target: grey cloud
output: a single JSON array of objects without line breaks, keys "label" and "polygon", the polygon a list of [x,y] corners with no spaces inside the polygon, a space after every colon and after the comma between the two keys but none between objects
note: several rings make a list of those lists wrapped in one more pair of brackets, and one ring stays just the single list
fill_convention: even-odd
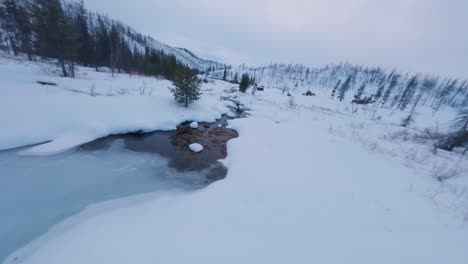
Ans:
[{"label": "grey cloud", "polygon": [[250,1],[246,0],[228,1],[206,0],[191,1],[185,0],[162,1],[158,0],[85,0],[86,5],[91,9],[104,12],[131,25],[141,31],[169,44],[189,48],[203,56],[223,60],[228,63],[244,63],[258,65],[274,62],[299,63],[316,66],[344,61],[361,64],[380,65],[389,68],[396,67],[404,71],[426,72],[459,77],[468,77],[468,34],[464,33],[468,20],[464,10],[468,10],[468,1],[462,0],[329,0],[262,0]]}]

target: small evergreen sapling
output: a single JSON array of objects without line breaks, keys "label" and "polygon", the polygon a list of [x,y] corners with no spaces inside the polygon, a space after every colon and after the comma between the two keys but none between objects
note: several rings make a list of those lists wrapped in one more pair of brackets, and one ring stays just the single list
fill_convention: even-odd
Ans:
[{"label": "small evergreen sapling", "polygon": [[200,90],[201,82],[196,74],[191,69],[187,68],[183,68],[178,70],[175,77],[173,81],[174,88],[172,90],[175,99],[178,103],[182,104],[187,107],[192,103],[200,99],[201,94]]},{"label": "small evergreen sapling", "polygon": [[246,92],[248,88],[252,83],[252,80],[250,78],[248,74],[243,74],[241,80],[239,87],[239,91],[243,93],[247,93]]}]

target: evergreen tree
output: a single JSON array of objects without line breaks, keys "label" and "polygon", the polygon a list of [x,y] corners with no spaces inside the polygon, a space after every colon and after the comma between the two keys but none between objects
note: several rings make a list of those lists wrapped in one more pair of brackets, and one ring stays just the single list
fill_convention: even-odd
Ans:
[{"label": "evergreen tree", "polygon": [[228,70],[224,69],[222,80],[225,81],[226,81],[227,75],[227,71]]},{"label": "evergreen tree", "polygon": [[27,9],[21,5],[17,4],[16,0],[2,0],[3,7],[2,8],[4,11],[3,20],[5,20],[5,30],[8,30],[10,35],[13,40],[12,48],[16,55],[20,52],[26,54],[31,62],[33,53],[32,46],[32,25],[30,20],[30,16]]},{"label": "evergreen tree", "polygon": [[233,82],[236,83],[238,83],[238,73],[236,72],[234,76]]},{"label": "evergreen tree", "polygon": [[93,39],[90,33],[88,25],[88,15],[86,10],[84,6],[83,0],[80,0],[77,5],[77,11],[76,17],[74,20],[74,26],[78,36],[77,40],[78,44],[77,51],[77,61],[84,66],[90,66],[95,63],[95,53]]},{"label": "evergreen tree", "polygon": [[345,98],[345,96],[350,87],[351,81],[352,83],[352,76],[349,76],[341,86],[339,91],[338,92],[338,96],[337,98],[341,101],[343,101]]},{"label": "evergreen tree", "polygon": [[360,100],[366,88],[366,84],[367,83],[363,82],[359,89],[357,91],[354,97],[355,100]]},{"label": "evergreen tree", "polygon": [[246,74],[246,73],[242,75],[241,80],[239,86],[239,91],[243,93],[247,93],[246,92],[248,88],[251,84],[251,80],[248,74]]},{"label": "evergreen tree", "polygon": [[433,106],[434,113],[433,111],[434,115],[440,108],[443,104],[445,104],[449,94],[456,86],[458,82],[458,80],[448,80],[446,83],[446,84],[437,98],[438,100],[434,107]]},{"label": "evergreen tree", "polygon": [[119,33],[115,24],[113,24],[110,31],[109,35],[109,39],[110,43],[109,42],[110,58],[110,66],[112,74],[113,77],[114,75],[115,69],[119,67],[119,63],[121,52],[121,39]]},{"label": "evergreen tree", "polygon": [[107,27],[102,19],[99,15],[98,20],[98,26],[96,36],[96,42],[95,47],[96,53],[96,67],[103,66],[110,66],[110,41],[108,32]]},{"label": "evergreen tree", "polygon": [[7,1],[3,1],[1,6],[0,7],[0,20],[1,26],[7,39],[9,45],[15,56],[19,55],[19,50],[17,41],[16,36],[16,25],[13,14],[11,14],[11,8],[8,8],[10,3],[14,3],[15,2]]},{"label": "evergreen tree", "polygon": [[36,52],[43,57],[58,59],[60,65],[62,69],[63,76],[69,76],[65,66],[65,63],[67,59],[73,60],[76,55],[76,36],[71,23],[68,17],[66,17],[62,6],[60,0],[35,0],[33,7],[36,37],[35,44]]},{"label": "evergreen tree", "polygon": [[418,80],[419,76],[417,75],[415,75],[409,80],[405,89],[400,99],[398,107],[401,111],[405,110],[408,105],[411,101],[415,93],[416,89],[416,88],[418,85]]},{"label": "evergreen tree", "polygon": [[338,81],[335,86],[333,90],[332,91],[331,97],[334,98],[337,91],[341,84],[341,80],[338,80]]},{"label": "evergreen tree", "polygon": [[180,68],[175,75],[173,82],[173,84],[175,87],[173,90],[173,94],[175,99],[178,103],[183,104],[186,108],[192,103],[200,98],[201,94],[200,89],[201,83],[197,76],[193,71],[188,68]]},{"label": "evergreen tree", "polygon": [[384,92],[385,86],[385,82],[383,81],[382,80],[377,91],[375,95],[374,94],[374,99],[377,103],[379,101],[382,96]]},{"label": "evergreen tree", "polygon": [[393,73],[392,73],[390,78],[390,82],[389,85],[382,98],[382,107],[384,107],[387,103],[390,97],[392,92],[397,85],[398,83],[398,81],[401,76],[397,74]]}]

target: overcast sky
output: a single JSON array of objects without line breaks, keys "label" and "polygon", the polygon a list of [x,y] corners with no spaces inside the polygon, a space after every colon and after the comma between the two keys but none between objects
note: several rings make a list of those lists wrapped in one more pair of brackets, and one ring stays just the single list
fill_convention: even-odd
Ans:
[{"label": "overcast sky", "polygon": [[331,63],[346,62],[391,68],[395,67],[403,71],[436,73],[456,77],[468,78],[468,0],[229,0],[84,0],[88,8],[105,13],[130,25],[138,31],[152,36],[161,41],[174,46],[187,48],[202,56],[228,63],[236,64],[261,65],[273,62],[290,63],[301,63],[313,66],[320,66]]}]

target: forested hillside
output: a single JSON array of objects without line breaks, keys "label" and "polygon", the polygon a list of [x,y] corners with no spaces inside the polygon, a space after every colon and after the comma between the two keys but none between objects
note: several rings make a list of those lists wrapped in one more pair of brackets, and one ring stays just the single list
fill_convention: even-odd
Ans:
[{"label": "forested hillside", "polygon": [[109,67],[113,74],[115,71],[148,75],[161,76],[171,79],[178,68],[185,67],[203,71],[210,67],[215,68],[223,66],[216,62],[201,59],[185,49],[174,48],[161,43],[150,37],[142,35],[123,23],[99,14],[88,11],[82,2],[69,2],[57,0],[1,0],[0,5],[0,49],[4,52],[16,55],[25,54],[30,61],[37,57],[57,59],[63,76],[75,77],[75,64],[91,67]]},{"label": "forested hillside", "polygon": [[330,94],[330,97],[340,101],[373,104],[382,108],[391,108],[402,111],[421,105],[430,106],[434,114],[438,112],[442,106],[458,109],[468,105],[468,81],[451,78],[444,78],[430,75],[402,73],[395,70],[390,72],[378,67],[368,67],[345,64],[333,65],[320,68],[314,68],[298,65],[273,64],[269,66],[253,68],[242,65],[236,68],[228,67],[223,70],[212,69],[208,74],[218,79],[223,79],[233,82],[238,82],[243,74],[248,74],[258,85],[287,91],[292,89],[305,91],[318,89]]}]

